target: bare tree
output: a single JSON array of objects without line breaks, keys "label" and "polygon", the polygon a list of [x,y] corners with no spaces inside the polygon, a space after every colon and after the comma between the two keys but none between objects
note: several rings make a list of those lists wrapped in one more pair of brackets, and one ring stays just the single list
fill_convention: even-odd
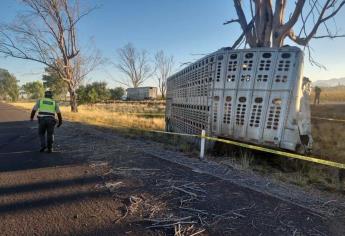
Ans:
[{"label": "bare tree", "polygon": [[[242,0],[233,0],[235,8],[238,18],[226,22],[223,24],[239,23],[243,32],[239,39],[233,44],[233,48],[238,47],[243,41],[251,47],[283,47],[284,41],[287,37],[297,44],[308,47],[310,39],[345,37],[345,36],[338,33],[336,23],[335,25],[334,17],[345,4],[345,0],[298,0],[294,1],[282,0],[276,0],[273,6],[273,0],[248,0],[247,2],[249,11],[245,12]],[[294,2],[294,7],[292,12],[288,16],[287,7],[289,2]],[[322,26],[326,30],[326,35],[317,35],[317,33]],[[329,24],[333,24],[332,28]]]},{"label": "bare tree", "polygon": [[39,62],[47,66],[52,69],[67,83],[70,96],[71,111],[77,112],[77,99],[76,90],[83,79],[101,62],[101,58],[96,51],[88,55],[82,54],[78,43],[77,30],[77,25],[81,18],[89,14],[93,10],[90,9],[81,13],[79,1],[75,0],[20,0],[30,11],[18,16],[14,23],[1,25],[0,32],[0,53],[6,56]]},{"label": "bare tree", "polygon": [[174,64],[174,61],[173,56],[169,56],[165,55],[164,51],[162,50],[155,54],[155,72],[158,82],[159,89],[161,93],[163,99],[165,98],[166,90],[166,86],[167,78],[171,75]]},{"label": "bare tree", "polygon": [[132,86],[136,88],[143,84],[146,80],[152,76],[152,70],[149,63],[149,58],[147,53],[145,50],[141,50],[136,49],[133,45],[129,43],[123,47],[118,50],[118,58],[119,62],[116,66],[127,78],[125,81],[119,82],[127,86]]}]

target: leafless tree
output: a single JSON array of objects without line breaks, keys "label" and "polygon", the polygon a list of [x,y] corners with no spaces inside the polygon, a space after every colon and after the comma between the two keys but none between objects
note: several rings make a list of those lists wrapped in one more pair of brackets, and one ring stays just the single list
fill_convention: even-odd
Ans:
[{"label": "leafless tree", "polygon": [[143,84],[146,80],[152,76],[152,70],[149,61],[148,53],[144,50],[139,50],[132,45],[133,44],[128,43],[128,44],[118,50],[118,58],[119,62],[115,66],[128,78],[124,81],[121,81],[121,83],[127,86],[136,88]]},{"label": "leafless tree", "polygon": [[71,111],[77,112],[77,99],[76,90],[83,79],[100,64],[102,59],[96,50],[87,55],[86,51],[81,52],[78,42],[77,24],[82,18],[90,13],[94,9],[90,9],[83,12],[80,11],[80,5],[78,0],[20,0],[29,9],[25,13],[18,16],[12,24],[2,24],[0,30],[0,53],[6,56],[34,61],[41,63],[56,71],[63,80],[67,83],[70,96]]},{"label": "leafless tree", "polygon": [[[284,45],[284,39],[289,38],[297,44],[307,47],[311,39],[345,37],[345,35],[339,34],[334,19],[335,16],[345,4],[345,0],[298,0],[294,1],[286,0],[276,0],[273,6],[273,0],[249,0],[245,2],[249,9],[246,13],[243,9],[245,9],[244,4],[242,0],[233,0],[236,12],[238,18],[226,22],[223,24],[239,23],[243,32],[233,45],[233,49],[237,47],[244,41],[250,47],[280,47]],[[326,35],[316,35],[322,26],[325,29]],[[289,15],[287,4],[294,4],[293,10]]]},{"label": "leafless tree", "polygon": [[174,61],[173,56],[169,56],[165,55],[164,51],[162,50],[155,54],[155,72],[158,82],[159,89],[161,93],[163,99],[165,98],[166,90],[166,86],[167,78],[171,75],[174,64]]}]

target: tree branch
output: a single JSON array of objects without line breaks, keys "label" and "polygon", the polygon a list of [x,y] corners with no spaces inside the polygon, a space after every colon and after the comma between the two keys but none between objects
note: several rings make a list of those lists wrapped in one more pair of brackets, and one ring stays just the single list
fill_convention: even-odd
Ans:
[{"label": "tree branch", "polygon": [[295,7],[294,11],[290,19],[284,24],[283,25],[281,30],[283,34],[289,31],[296,23],[303,9],[305,2],[305,0],[298,0]]},{"label": "tree branch", "polygon": [[242,33],[232,46],[231,48],[233,49],[237,49],[235,48],[242,42],[244,37],[245,37],[247,31],[249,31],[253,26],[254,22],[254,18],[252,18],[252,19],[247,26],[247,27]]},{"label": "tree branch", "polygon": [[253,36],[251,32],[246,30],[248,26],[246,18],[242,8],[242,5],[241,0],[233,0],[236,11],[238,16],[239,22],[243,31],[245,31],[246,38],[248,42],[248,43],[251,47],[255,47],[256,46],[254,40],[253,41]]},{"label": "tree branch", "polygon": [[233,23],[240,23],[239,19],[234,19],[227,21],[222,24],[224,25],[230,24]]},{"label": "tree branch", "polygon": [[345,36],[345,34],[341,35],[327,35],[313,36],[313,39],[317,39],[328,38],[332,39],[339,38],[344,38]]},{"label": "tree branch", "polygon": [[[324,23],[332,17],[334,17],[339,10],[345,5],[345,0],[342,1],[336,9],[331,14],[326,17],[324,17],[325,13],[326,13],[327,9],[330,9],[330,7],[334,7],[334,4],[337,2],[334,0],[327,0],[327,1],[321,10],[317,21],[310,32],[306,37],[302,37],[296,36],[292,30],[288,33],[288,37],[295,42],[300,45],[304,45],[305,46],[309,43],[312,38],[332,38],[341,37],[341,35],[331,35],[331,34],[327,36],[315,36],[316,33],[319,27],[322,23]],[[325,26],[328,32],[327,26]]]}]

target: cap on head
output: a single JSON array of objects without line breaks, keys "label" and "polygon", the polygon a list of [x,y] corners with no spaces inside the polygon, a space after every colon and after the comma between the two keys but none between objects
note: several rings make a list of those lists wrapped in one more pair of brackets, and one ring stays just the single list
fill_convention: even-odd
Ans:
[{"label": "cap on head", "polygon": [[49,91],[45,91],[45,95],[43,95],[47,98],[52,98],[53,97],[53,93],[52,92],[48,90]]},{"label": "cap on head", "polygon": [[307,82],[311,82],[311,80],[307,77],[304,76],[303,79],[303,81]]}]

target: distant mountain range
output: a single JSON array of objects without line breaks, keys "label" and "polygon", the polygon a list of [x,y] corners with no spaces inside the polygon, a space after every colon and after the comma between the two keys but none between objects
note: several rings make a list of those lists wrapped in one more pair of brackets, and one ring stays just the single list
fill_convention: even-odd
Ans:
[{"label": "distant mountain range", "polygon": [[320,80],[313,82],[312,83],[313,86],[326,87],[332,87],[336,86],[341,85],[345,86],[345,77],[341,77],[343,78],[334,78],[326,80]]}]

